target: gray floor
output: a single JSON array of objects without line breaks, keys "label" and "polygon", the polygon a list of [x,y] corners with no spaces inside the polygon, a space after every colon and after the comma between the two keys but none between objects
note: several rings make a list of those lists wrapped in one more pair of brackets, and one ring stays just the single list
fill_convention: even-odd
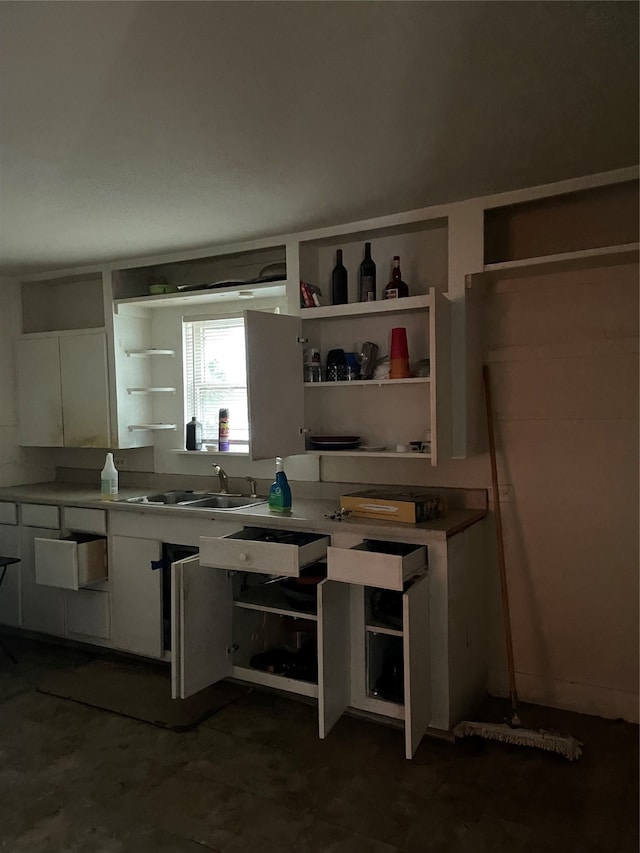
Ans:
[{"label": "gray floor", "polygon": [[256,690],[219,712],[193,732],[179,734],[36,692],[43,674],[53,668],[72,668],[91,658],[83,651],[5,636],[20,662],[15,666],[0,652],[0,850],[16,853],[148,853],[240,853],[400,853],[516,853],[520,851],[638,853],[638,728],[629,724],[534,707],[523,709],[527,725],[557,728],[585,741],[585,756],[576,764],[546,753],[469,739],[456,745],[425,739],[412,762],[403,759],[402,732],[358,719],[343,718],[325,742],[317,739],[314,708]]}]

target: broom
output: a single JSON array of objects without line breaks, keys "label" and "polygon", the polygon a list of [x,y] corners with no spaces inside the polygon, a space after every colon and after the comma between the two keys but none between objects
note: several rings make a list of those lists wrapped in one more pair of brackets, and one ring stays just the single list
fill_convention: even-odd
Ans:
[{"label": "broom", "polygon": [[527,729],[523,727],[519,717],[508,593],[506,567],[504,551],[502,522],[499,496],[491,394],[488,364],[483,367],[483,377],[484,395],[486,407],[497,541],[503,618],[509,682],[509,694],[511,710],[511,717],[504,724],[497,724],[469,721],[462,721],[454,727],[453,732],[456,737],[477,736],[487,739],[501,741],[522,746],[528,746],[560,754],[573,761],[582,755],[582,743],[571,736],[564,736],[542,730]]}]

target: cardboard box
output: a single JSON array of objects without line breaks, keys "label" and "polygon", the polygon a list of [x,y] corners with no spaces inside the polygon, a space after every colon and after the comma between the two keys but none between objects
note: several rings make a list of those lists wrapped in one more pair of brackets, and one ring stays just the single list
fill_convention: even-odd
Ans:
[{"label": "cardboard box", "polygon": [[407,492],[387,491],[375,489],[340,496],[341,508],[349,510],[353,516],[358,517],[417,524],[438,518],[446,514],[446,503],[443,497],[439,495],[414,492]]}]

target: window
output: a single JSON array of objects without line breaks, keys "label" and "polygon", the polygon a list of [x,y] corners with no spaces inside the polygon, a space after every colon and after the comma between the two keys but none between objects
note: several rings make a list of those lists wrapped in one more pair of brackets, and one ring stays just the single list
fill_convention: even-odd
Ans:
[{"label": "window", "polygon": [[248,450],[249,433],[244,321],[241,317],[183,322],[183,331],[185,375],[185,416],[187,420],[194,415],[203,426],[204,441],[213,443],[217,442],[219,409],[226,407],[229,411],[229,435],[232,450],[241,451]]}]

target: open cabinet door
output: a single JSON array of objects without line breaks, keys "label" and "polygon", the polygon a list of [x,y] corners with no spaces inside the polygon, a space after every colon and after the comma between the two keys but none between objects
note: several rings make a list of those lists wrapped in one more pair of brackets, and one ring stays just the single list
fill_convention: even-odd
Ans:
[{"label": "open cabinet door", "polygon": [[245,329],[250,446],[250,455],[252,460],[300,454],[305,452],[305,442],[302,430],[304,423],[304,397],[301,346],[299,339],[301,335],[301,319],[295,316],[271,314],[266,312],[244,311]]},{"label": "open cabinet door", "polygon": [[350,699],[350,585],[335,581],[325,580],[318,585],[318,693],[319,719],[319,737],[324,739],[347,707]]},{"label": "open cabinet door", "polygon": [[172,698],[186,698],[232,674],[232,597],[231,580],[225,571],[200,566],[199,555],[171,564],[172,670]]},{"label": "open cabinet door", "polygon": [[427,573],[415,579],[403,596],[403,642],[405,713],[405,752],[407,760],[412,758],[429,725],[430,717],[429,615],[428,578]]}]

